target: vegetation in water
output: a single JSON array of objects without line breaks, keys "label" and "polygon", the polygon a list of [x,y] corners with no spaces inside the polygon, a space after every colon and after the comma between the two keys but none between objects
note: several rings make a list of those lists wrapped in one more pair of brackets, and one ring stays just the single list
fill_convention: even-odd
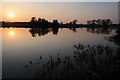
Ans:
[{"label": "vegetation in water", "polygon": [[[118,48],[116,52],[111,48],[108,46],[96,45],[94,46],[78,44],[73,46],[76,50],[73,52],[73,56],[66,56],[63,58],[61,58],[59,52],[58,54],[55,59],[50,54],[49,59],[46,63],[42,64],[40,64],[41,66],[38,71],[33,78],[33,79],[38,80],[38,79],[51,80],[84,80],[93,80],[91,79],[100,80],[115,80],[113,79],[119,80],[120,78],[120,48]],[[32,61],[30,61],[29,65],[26,66],[25,67],[25,68],[29,68],[29,66],[30,65],[32,65]],[[39,58],[42,59],[42,57]]]}]

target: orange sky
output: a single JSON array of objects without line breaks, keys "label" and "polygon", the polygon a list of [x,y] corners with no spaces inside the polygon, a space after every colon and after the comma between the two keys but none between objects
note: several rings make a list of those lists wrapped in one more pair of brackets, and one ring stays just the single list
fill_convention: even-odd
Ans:
[{"label": "orange sky", "polygon": [[[114,23],[117,23],[118,21],[118,6],[117,2],[97,2],[89,3],[91,2],[86,3],[78,2],[79,3],[71,2],[58,2],[60,3],[52,2],[39,2],[37,3],[33,2],[34,3],[28,2],[4,2],[2,5],[2,20],[7,21],[21,22],[24,21],[30,21],[31,17],[36,16],[34,17],[39,17],[44,18],[50,21],[52,21],[54,19],[58,19],[59,22],[69,22],[75,19],[79,20],[78,21],[78,23],[86,23],[87,21],[88,20],[101,18],[100,19],[109,19],[113,20]],[[8,16],[11,12],[14,16],[12,17]]]}]

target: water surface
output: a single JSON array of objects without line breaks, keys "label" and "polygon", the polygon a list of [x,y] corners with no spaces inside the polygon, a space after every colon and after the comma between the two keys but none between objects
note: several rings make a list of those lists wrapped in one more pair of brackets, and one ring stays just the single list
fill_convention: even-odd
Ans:
[{"label": "water surface", "polygon": [[[41,63],[43,63],[47,60],[49,59],[49,55],[51,55],[54,57],[59,53],[61,57],[64,56],[69,55],[69,56],[73,55],[74,50],[73,46],[80,43],[84,45],[88,45],[88,44],[92,46],[93,45],[107,45],[113,48],[113,49],[117,49],[118,46],[115,43],[111,42],[110,42],[105,38],[114,35],[115,35],[115,29],[91,28],[84,28],[70,29],[66,28],[60,29],[62,28],[56,29],[51,29],[53,28],[46,29],[32,28],[2,28],[2,50],[3,56],[2,54],[3,70],[3,74],[2,72],[3,78],[23,78],[27,77],[28,78],[33,76],[33,75],[37,70],[37,68],[39,68],[36,63],[37,62],[39,61],[39,57],[42,56],[43,60],[41,60]],[[31,60],[32,62],[32,64],[30,68],[29,69],[25,69],[25,66],[27,63],[28,65]]]}]

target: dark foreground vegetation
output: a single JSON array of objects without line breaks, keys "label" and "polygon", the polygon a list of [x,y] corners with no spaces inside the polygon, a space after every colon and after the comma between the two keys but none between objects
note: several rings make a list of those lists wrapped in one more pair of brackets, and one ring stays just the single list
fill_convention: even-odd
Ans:
[{"label": "dark foreground vegetation", "polygon": [[[40,56],[39,60],[40,58],[39,62],[35,63],[38,65],[36,66],[40,66],[39,70],[37,70],[36,74],[31,78],[34,80],[120,80],[120,47],[115,51],[110,47],[109,46],[95,45],[94,46],[78,44],[73,46],[76,50],[73,52],[73,56],[66,56],[62,58],[59,56],[61,56],[58,52],[58,54],[55,58],[50,55],[49,58],[49,59],[46,63],[42,64],[40,62],[43,58]],[[25,65],[24,67],[29,70],[30,65],[35,64],[31,61],[30,60],[29,64]]]},{"label": "dark foreground vegetation", "polygon": [[41,28],[50,28],[54,27],[57,28],[55,27],[59,28],[57,27],[62,28],[71,28],[69,27],[73,28],[74,26],[74,28],[83,27],[112,27],[110,26],[115,27],[119,25],[117,24],[113,24],[111,20],[109,19],[100,19],[94,20],[96,19],[87,21],[87,24],[77,24],[78,20],[76,20],[76,19],[70,22],[66,23],[60,22],[56,19],[55,19],[51,22],[43,18],[39,18],[37,19],[36,17],[32,17],[30,21],[28,22],[4,22],[6,21],[0,22],[1,24],[2,22],[2,27],[16,27],[20,28],[18,27],[29,28],[36,28],[34,27]]},{"label": "dark foreground vegetation", "polygon": [[109,41],[113,41],[114,42],[118,45],[120,46],[120,28],[116,30],[116,35],[110,37],[109,40]]}]

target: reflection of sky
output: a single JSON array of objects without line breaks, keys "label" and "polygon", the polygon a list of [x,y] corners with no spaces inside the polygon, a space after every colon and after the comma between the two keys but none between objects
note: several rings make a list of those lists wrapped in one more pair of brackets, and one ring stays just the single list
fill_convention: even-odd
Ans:
[{"label": "reflection of sky", "polygon": [[[90,3],[74,3],[76,2],[68,3],[64,3],[66,2],[60,3],[49,3],[51,2],[45,3],[32,3],[34,2],[30,3],[9,3],[5,2],[7,3],[3,3],[3,20],[4,20],[8,21],[6,20],[19,21],[30,21],[30,18],[33,16],[40,17],[50,20],[48,21],[52,21],[55,17],[55,19],[57,18],[61,23],[61,21],[65,22],[69,22],[75,19],[77,19],[79,23],[86,23],[87,20],[96,19],[100,18],[101,19],[105,18],[104,19],[108,18],[112,20],[113,20],[114,23],[117,23],[118,21],[118,6],[117,2],[111,2],[107,3],[103,2],[92,3],[88,2]],[[9,18],[5,16],[11,11],[15,14],[15,17],[12,19],[7,19]]]},{"label": "reflection of sky", "polygon": [[[115,48],[118,46],[113,43],[108,42],[110,41],[104,40],[104,34],[98,34],[94,33],[94,34],[90,32],[87,32],[86,29],[80,29],[80,27],[76,33],[73,32],[68,29],[60,29],[57,35],[53,35],[51,31],[50,33],[40,37],[32,37],[30,32],[29,34],[29,29],[19,28],[12,28],[6,29],[8,28],[4,29],[3,30],[3,50],[3,73],[6,73],[6,75],[8,74],[8,76],[6,76],[7,77],[9,76],[12,75],[16,77],[17,77],[16,75],[20,76],[24,74],[24,69],[23,69],[25,64],[29,63],[30,59],[31,60],[35,62],[38,60],[39,56],[42,56],[45,60],[48,59],[49,55],[56,56],[58,52],[59,54],[60,52],[60,56],[71,55],[73,54],[74,50],[73,45],[80,43],[85,45],[89,44],[92,45],[96,45],[100,44],[103,45],[107,45],[111,46]],[[8,33],[12,30],[13,31],[15,35],[12,36]]]}]

